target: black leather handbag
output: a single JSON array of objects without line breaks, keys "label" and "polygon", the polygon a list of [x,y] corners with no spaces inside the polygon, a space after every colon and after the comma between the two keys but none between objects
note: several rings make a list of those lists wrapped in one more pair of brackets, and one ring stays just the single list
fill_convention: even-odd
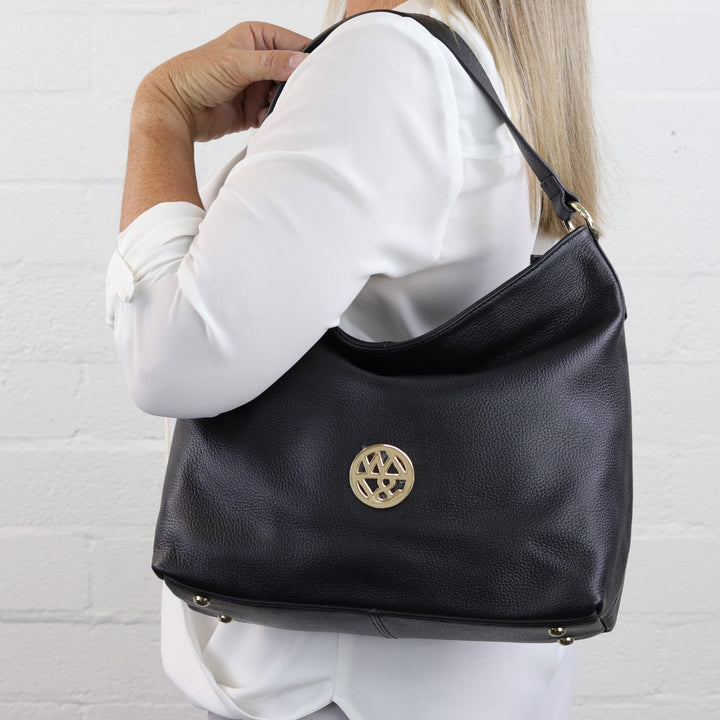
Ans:
[{"label": "black leather handbag", "polygon": [[[189,607],[227,622],[236,620],[290,629],[376,635],[385,637],[570,643],[614,628],[630,542],[632,480],[630,399],[624,329],[625,305],[618,279],[599,246],[590,217],[511,123],[472,51],[445,25],[424,15],[411,15],[451,49],[508,126],[558,214],[567,224],[578,211],[585,221],[519,274],[434,330],[403,342],[364,342],[332,327],[289,371],[253,401],[216,417],[176,422],[156,532],[153,569]],[[322,43],[330,29],[314,40],[308,52]]]}]

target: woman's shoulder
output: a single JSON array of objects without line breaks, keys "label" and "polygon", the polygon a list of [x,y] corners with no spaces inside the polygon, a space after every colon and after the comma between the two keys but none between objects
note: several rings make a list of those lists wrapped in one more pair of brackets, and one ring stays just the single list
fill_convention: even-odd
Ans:
[{"label": "woman's shoulder", "polygon": [[442,44],[433,37],[422,25],[412,18],[385,11],[374,11],[360,14],[349,18],[337,26],[313,53],[309,59],[319,63],[332,57],[343,62],[361,62],[368,65],[369,72],[375,68],[394,74],[398,72],[412,73],[414,67],[412,61],[418,57],[431,58],[436,62],[446,64],[446,59]]},{"label": "woman's shoulder", "polygon": [[316,52],[330,48],[337,51],[343,46],[371,39],[373,52],[382,52],[390,48],[398,49],[409,48],[440,54],[445,58],[452,57],[452,53],[417,20],[406,15],[426,15],[447,24],[467,43],[478,58],[494,84],[497,79],[501,86],[492,54],[479,31],[461,10],[455,8],[450,15],[444,15],[432,0],[408,0],[391,11],[382,10],[362,13],[345,20],[334,29]]},{"label": "woman's shoulder", "polygon": [[[390,12],[362,13],[350,18],[336,28],[313,53],[315,63],[331,64],[338,68],[362,64],[366,77],[381,76],[397,83],[396,92],[410,96],[413,88],[438,93],[440,83],[445,101],[452,97],[458,115],[461,152],[464,157],[481,160],[502,158],[519,154],[519,149],[490,104],[447,46],[413,18]],[[466,15],[459,11],[445,18],[431,0],[409,0],[396,7],[397,12],[428,15],[449,25],[468,45],[480,62],[504,106],[508,107],[505,90],[487,43]]]},{"label": "woman's shoulder", "polygon": [[287,119],[293,136],[299,137],[301,128],[307,127],[316,132],[344,137],[349,133],[358,147],[363,135],[371,134],[377,140],[377,130],[393,128],[395,133],[407,131],[426,141],[439,142],[442,134],[444,144],[457,155],[457,107],[445,47],[415,20],[388,12],[373,12],[353,16],[332,30],[286,82],[276,106],[250,143],[248,157],[254,155],[265,136],[276,136],[281,119]]}]

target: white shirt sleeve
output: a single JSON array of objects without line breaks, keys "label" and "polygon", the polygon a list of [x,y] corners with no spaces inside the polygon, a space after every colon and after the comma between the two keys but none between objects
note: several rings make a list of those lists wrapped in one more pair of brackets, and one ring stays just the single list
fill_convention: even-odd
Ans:
[{"label": "white shirt sleeve", "polygon": [[245,157],[232,168],[206,212],[189,203],[163,203],[142,214],[121,235],[107,271],[107,316],[134,403],[148,413],[173,417],[210,417],[252,400],[286,372],[342,315],[373,273],[397,278],[431,265],[439,257],[446,225],[462,182],[456,103],[448,65],[439,43],[412,19],[384,14],[357,17],[336,30],[291,76],[275,109],[252,138]]}]

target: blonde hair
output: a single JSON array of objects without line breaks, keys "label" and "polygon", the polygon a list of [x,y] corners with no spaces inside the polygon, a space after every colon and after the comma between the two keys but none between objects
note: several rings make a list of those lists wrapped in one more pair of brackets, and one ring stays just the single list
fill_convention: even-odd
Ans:
[{"label": "blonde hair", "polygon": [[[487,44],[503,82],[513,120],[528,141],[556,172],[565,186],[580,198],[584,206],[598,220],[598,168],[597,143],[591,97],[589,29],[586,0],[434,0],[434,5],[446,20],[460,10],[474,24]],[[546,197],[541,192],[535,176],[528,169],[532,213],[540,212],[539,234],[555,237],[565,234],[564,228]],[[345,0],[330,0],[325,22],[326,26],[344,19]]]}]

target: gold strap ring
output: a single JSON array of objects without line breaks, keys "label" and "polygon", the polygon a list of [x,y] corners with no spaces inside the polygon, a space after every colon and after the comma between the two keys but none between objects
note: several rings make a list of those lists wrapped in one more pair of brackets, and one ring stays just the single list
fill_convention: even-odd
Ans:
[{"label": "gold strap ring", "polygon": [[[589,230],[593,238],[597,241],[599,238],[599,233],[595,227],[593,219],[589,213],[580,202],[572,202],[570,204],[576,212],[580,214]],[[577,227],[572,221],[563,221],[568,233]]]}]

